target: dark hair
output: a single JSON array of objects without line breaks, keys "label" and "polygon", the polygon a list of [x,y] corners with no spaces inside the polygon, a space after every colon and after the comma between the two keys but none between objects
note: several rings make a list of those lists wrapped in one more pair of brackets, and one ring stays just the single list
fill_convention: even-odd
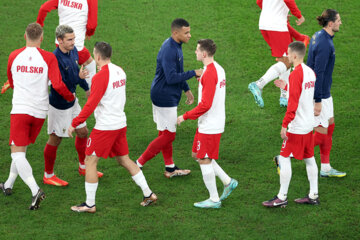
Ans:
[{"label": "dark hair", "polygon": [[210,57],[214,55],[216,51],[216,45],[213,40],[209,39],[201,39],[200,41],[199,39],[197,43],[200,45],[200,50],[202,51],[206,51]]},{"label": "dark hair", "polygon": [[110,59],[112,55],[112,48],[110,44],[106,42],[96,42],[94,47],[96,52],[100,55],[101,59],[106,60],[106,59]]},{"label": "dark hair", "polygon": [[330,21],[333,22],[335,22],[337,18],[338,12],[336,10],[332,9],[327,9],[322,12],[321,16],[317,16],[317,19],[320,26],[326,27]]},{"label": "dark hair", "polygon": [[43,29],[40,24],[39,24],[35,22],[34,23],[30,23],[27,27],[25,32],[27,37],[30,41],[35,41],[39,39],[43,33]]},{"label": "dark hair", "polygon": [[181,18],[178,18],[174,20],[173,21],[171,25],[171,30],[183,28],[181,27],[189,27],[190,25],[185,19]]},{"label": "dark hair", "polygon": [[292,50],[290,51],[293,51],[297,53],[300,57],[304,57],[306,53],[306,48],[303,42],[297,41],[293,41],[295,42],[290,43],[288,47],[290,47],[288,48]]}]

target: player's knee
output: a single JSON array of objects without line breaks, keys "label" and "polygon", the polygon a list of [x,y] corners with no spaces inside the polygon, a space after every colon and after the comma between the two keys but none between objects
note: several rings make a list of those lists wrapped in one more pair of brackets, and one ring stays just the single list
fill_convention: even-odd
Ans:
[{"label": "player's knee", "polygon": [[49,135],[49,138],[47,144],[51,145],[52,146],[59,146],[61,142],[62,138],[60,137],[59,137],[53,133]]},{"label": "player's knee", "polygon": [[193,152],[192,152],[191,156],[193,156],[191,157],[195,159],[193,160],[197,160],[197,156],[196,158],[197,153]]},{"label": "player's knee", "polygon": [[78,137],[81,138],[87,138],[88,134],[88,130],[87,127],[85,127],[83,128],[77,129],[75,130]]}]

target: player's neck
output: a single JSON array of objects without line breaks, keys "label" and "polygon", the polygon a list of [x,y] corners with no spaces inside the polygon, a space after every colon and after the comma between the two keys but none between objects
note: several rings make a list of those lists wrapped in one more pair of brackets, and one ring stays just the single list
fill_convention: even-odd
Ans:
[{"label": "player's neck", "polygon": [[303,59],[301,60],[294,61],[294,62],[293,64],[295,69],[297,66],[302,64],[303,63]]},{"label": "player's neck", "polygon": [[27,41],[26,43],[26,47],[33,47],[40,48],[41,44],[41,42],[39,42]]},{"label": "player's neck", "polygon": [[206,66],[214,62],[214,58],[212,57],[206,57],[208,58],[204,58],[202,61],[204,65],[205,66]]},{"label": "player's neck", "polygon": [[323,28],[329,35],[334,36],[334,33],[331,28],[327,28],[325,27]]},{"label": "player's neck", "polygon": [[101,60],[98,64],[99,67],[101,68],[106,65],[112,62],[110,61],[112,60]]}]

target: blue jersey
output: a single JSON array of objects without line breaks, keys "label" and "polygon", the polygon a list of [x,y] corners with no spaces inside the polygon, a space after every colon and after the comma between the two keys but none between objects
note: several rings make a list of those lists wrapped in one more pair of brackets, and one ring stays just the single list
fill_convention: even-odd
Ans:
[{"label": "blue jersey", "polygon": [[310,42],[308,54],[307,65],[312,68],[316,75],[315,89],[314,96],[315,102],[321,102],[321,99],[325,99],[331,96],[330,92],[332,83],[332,75],[334,67],[335,59],[335,50],[333,42],[333,36],[330,35],[323,29],[314,34]]},{"label": "blue jersey", "polygon": [[[77,84],[79,84],[85,91],[89,90],[88,84],[87,84],[86,80],[79,77],[79,72],[78,59],[79,61],[78,52],[75,46],[69,53],[63,53],[58,47],[53,52],[57,59],[59,68],[62,78],[62,80],[70,91],[75,94]],[[61,110],[67,109],[73,106],[75,101],[71,102],[67,102],[63,97],[54,90],[51,85],[49,98],[50,102],[50,105],[58,109],[63,109]]]},{"label": "blue jersey", "polygon": [[183,66],[183,62],[182,43],[178,43],[171,37],[166,39],[162,45],[157,56],[157,64],[155,76],[152,83],[151,88],[151,99],[154,105],[161,107],[173,107],[178,105],[181,98],[182,90],[187,91],[190,89],[186,81],[196,75],[194,70],[190,71],[184,72]]}]

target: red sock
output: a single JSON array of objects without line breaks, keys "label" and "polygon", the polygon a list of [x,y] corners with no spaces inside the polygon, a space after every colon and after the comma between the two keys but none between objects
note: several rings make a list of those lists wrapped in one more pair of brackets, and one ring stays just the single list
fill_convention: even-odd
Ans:
[{"label": "red sock", "polygon": [[54,169],[54,165],[56,158],[57,146],[53,146],[48,144],[47,143],[44,149],[44,153],[45,167],[45,172],[48,174],[52,174]]},{"label": "red sock", "polygon": [[76,135],[75,142],[75,146],[78,154],[79,162],[81,165],[85,165],[84,161],[85,159],[85,153],[87,142],[87,138],[80,138],[77,136]]},{"label": "red sock", "polygon": [[165,165],[170,165],[174,164],[172,155],[173,153],[173,151],[172,142],[171,142],[165,146],[164,147],[162,150],[162,154],[164,158],[164,161]]},{"label": "red sock", "polygon": [[288,30],[291,37],[295,39],[297,41],[304,41],[305,39],[305,35],[302,34],[295,30],[289,23],[288,21],[287,27],[288,25]]},{"label": "red sock", "polygon": [[[159,132],[159,136],[151,142],[145,151],[138,160],[138,162],[142,165],[143,165],[148,161],[154,157],[161,151],[175,140],[175,137],[176,133],[168,132],[170,131],[164,130],[166,131]],[[168,153],[170,152],[165,150],[166,154],[170,154]],[[171,159],[172,157],[172,148],[171,150]],[[166,155],[168,160],[168,155]]]},{"label": "red sock", "polygon": [[323,140],[321,144],[320,145],[320,151],[321,163],[329,164],[330,162],[330,154],[332,146],[332,137],[334,130],[335,125],[334,123],[330,125],[329,125],[327,134],[322,134],[323,136]]}]

